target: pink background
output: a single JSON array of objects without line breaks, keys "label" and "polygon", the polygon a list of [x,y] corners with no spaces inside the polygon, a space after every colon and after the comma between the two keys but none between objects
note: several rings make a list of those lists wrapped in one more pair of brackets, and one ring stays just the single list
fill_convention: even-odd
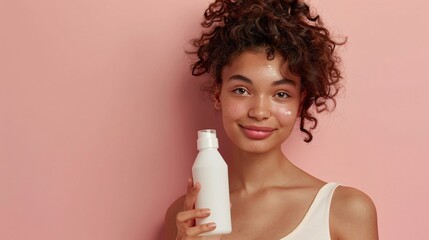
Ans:
[{"label": "pink background", "polygon": [[[165,209],[184,190],[195,155],[196,129],[221,127],[215,123],[219,118],[198,90],[201,79],[191,77],[184,51],[188,40],[199,33],[199,22],[208,0],[165,1],[105,0],[1,0],[0,5],[0,239],[65,240],[137,240],[162,239],[162,227]],[[346,91],[342,92],[336,112],[324,116],[312,144],[305,144],[298,132],[284,146],[285,153],[297,164],[320,178],[358,187],[371,195],[378,208],[381,239],[426,239],[429,194],[428,181],[429,130],[427,109],[429,82],[429,38],[426,15],[429,2],[418,0],[402,1],[312,0],[334,33],[347,35],[350,41],[342,50],[346,75]]]}]

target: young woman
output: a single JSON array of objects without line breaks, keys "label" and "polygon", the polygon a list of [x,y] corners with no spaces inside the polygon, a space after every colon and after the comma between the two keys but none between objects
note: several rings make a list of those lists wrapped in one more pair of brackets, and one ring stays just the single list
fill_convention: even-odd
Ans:
[{"label": "young woman", "polygon": [[221,111],[224,129],[232,144],[232,157],[227,160],[229,166],[231,209],[233,230],[231,234],[213,237],[201,237],[197,235],[216,229],[215,223],[195,226],[195,219],[207,217],[210,209],[193,209],[201,185],[189,179],[187,193],[171,205],[166,214],[166,238],[172,239],[295,240],[378,240],[376,210],[370,198],[359,190],[334,183],[327,183],[305,172],[292,164],[282,151],[281,145],[290,135],[297,120],[307,143],[312,140],[311,130],[317,126],[316,113],[328,110],[338,91],[341,74],[338,67],[339,59],[334,50],[339,43],[335,42],[317,15],[313,15],[306,3],[295,0],[215,0],[204,13],[205,19],[202,24],[206,31],[194,43],[198,59],[193,66],[193,75],[211,73],[213,78],[211,88],[215,108]]}]

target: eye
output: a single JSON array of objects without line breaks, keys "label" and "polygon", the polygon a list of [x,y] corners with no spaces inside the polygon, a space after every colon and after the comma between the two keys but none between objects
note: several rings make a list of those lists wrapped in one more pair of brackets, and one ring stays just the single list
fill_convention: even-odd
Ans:
[{"label": "eye", "polygon": [[233,92],[239,95],[244,95],[249,92],[244,88],[240,87],[241,88],[237,88],[233,90]]},{"label": "eye", "polygon": [[276,97],[283,99],[285,99],[289,97],[289,95],[285,92],[278,92],[277,94],[276,92]]}]

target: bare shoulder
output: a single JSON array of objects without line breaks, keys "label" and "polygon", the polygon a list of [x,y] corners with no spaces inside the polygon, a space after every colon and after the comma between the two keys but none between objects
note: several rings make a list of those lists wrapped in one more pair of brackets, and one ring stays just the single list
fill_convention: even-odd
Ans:
[{"label": "bare shoulder", "polygon": [[165,235],[166,239],[176,239],[177,232],[176,221],[176,216],[179,212],[183,210],[185,195],[183,195],[173,202],[167,210],[165,216]]},{"label": "bare shoulder", "polygon": [[339,186],[336,190],[332,199],[330,219],[331,233],[333,235],[333,239],[343,240],[344,239],[348,240],[361,239],[374,240],[378,239],[377,218],[376,208],[372,200],[368,195],[357,189],[349,187]]}]

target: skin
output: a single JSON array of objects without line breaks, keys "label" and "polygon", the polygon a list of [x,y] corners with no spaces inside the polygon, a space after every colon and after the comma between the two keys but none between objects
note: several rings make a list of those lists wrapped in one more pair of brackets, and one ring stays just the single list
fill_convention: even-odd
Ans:
[{"label": "skin", "polygon": [[[299,108],[303,93],[300,84],[300,77],[290,73],[286,65],[282,63],[282,57],[277,54],[273,60],[267,60],[265,49],[247,50],[233,59],[230,64],[224,67],[222,73],[222,84],[215,96],[215,108],[221,111],[224,129],[232,143],[233,155],[228,161],[229,169],[231,208],[233,232],[227,235],[208,238],[198,237],[200,233],[213,230],[216,226],[208,225],[195,226],[195,218],[208,216],[208,210],[193,208],[200,187],[199,183],[193,184],[189,178],[187,193],[171,205],[166,214],[166,239],[221,239],[225,240],[280,239],[292,232],[302,220],[320,188],[327,183],[310,175],[292,164],[282,152],[281,145],[291,134],[299,114]],[[354,188],[339,186],[334,193],[330,213],[330,231],[332,240],[378,240],[377,219],[375,207],[369,196]]]}]

